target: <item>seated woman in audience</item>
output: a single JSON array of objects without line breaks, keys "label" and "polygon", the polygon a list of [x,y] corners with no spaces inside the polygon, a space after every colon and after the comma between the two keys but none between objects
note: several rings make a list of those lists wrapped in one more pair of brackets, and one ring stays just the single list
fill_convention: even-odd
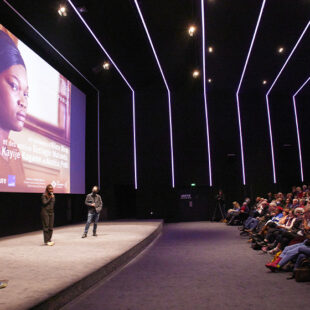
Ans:
[{"label": "seated woman in audience", "polygon": [[248,203],[246,202],[244,202],[241,207],[239,212],[238,212],[232,216],[230,220],[227,224],[232,226],[235,221],[240,221],[241,223],[246,220],[247,216],[248,218],[249,210]]},{"label": "seated woman in audience", "polygon": [[301,198],[303,199],[300,199],[299,207],[304,208],[307,204],[307,200],[305,198]]},{"label": "seated woman in audience", "polygon": [[238,214],[240,210],[240,204],[236,201],[235,201],[231,204],[233,204],[233,208],[228,210],[227,212],[226,221],[227,222],[229,222],[232,217],[234,214]]},{"label": "seated woman in audience", "polygon": [[291,202],[293,198],[293,194],[291,193],[287,193],[286,195],[286,199],[289,199]]},{"label": "seated woman in audience", "polygon": [[289,209],[293,208],[292,207],[292,204],[290,198],[287,197],[285,201],[284,208]]},{"label": "seated woman in audience", "polygon": [[262,212],[263,208],[264,210],[264,205],[268,204],[267,203],[267,199],[261,198],[262,197],[257,197],[256,199],[256,203],[254,204],[252,212],[250,212],[250,216],[252,217],[256,217],[261,216]]}]

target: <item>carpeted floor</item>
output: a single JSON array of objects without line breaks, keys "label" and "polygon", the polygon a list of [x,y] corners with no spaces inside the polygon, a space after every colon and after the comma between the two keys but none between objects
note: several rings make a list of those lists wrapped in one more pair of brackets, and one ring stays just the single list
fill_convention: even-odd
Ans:
[{"label": "carpeted floor", "polygon": [[230,227],[220,223],[196,222],[194,223],[182,223],[165,225],[162,236],[148,249],[125,268],[109,280],[94,287],[66,306],[64,310],[96,309],[131,310],[190,309],[199,310],[218,309],[222,310],[229,309],[251,310],[260,309],[273,309],[289,310],[305,309],[309,307],[310,297],[310,283],[297,283],[293,280],[286,280],[288,273],[271,273],[263,266],[270,258],[269,254],[264,255],[250,249],[245,239],[241,239],[237,227]]}]

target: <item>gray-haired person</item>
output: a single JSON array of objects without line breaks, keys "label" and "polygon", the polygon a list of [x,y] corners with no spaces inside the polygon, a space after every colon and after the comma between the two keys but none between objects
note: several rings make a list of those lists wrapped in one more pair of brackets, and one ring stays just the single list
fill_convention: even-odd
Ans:
[{"label": "gray-haired person", "polygon": [[97,225],[100,215],[100,213],[102,209],[102,201],[101,197],[98,193],[99,190],[97,186],[94,186],[91,193],[86,196],[85,204],[88,208],[88,214],[87,221],[85,227],[84,234],[83,232],[82,238],[86,238],[90,224],[93,222],[94,223],[93,228],[93,236],[97,236]]}]

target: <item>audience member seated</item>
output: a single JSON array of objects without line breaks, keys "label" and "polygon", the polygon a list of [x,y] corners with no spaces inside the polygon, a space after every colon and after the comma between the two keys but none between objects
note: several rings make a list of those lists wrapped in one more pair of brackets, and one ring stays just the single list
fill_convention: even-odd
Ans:
[{"label": "audience member seated", "polygon": [[259,201],[255,200],[257,201],[256,206],[252,213],[252,216],[249,216],[244,223],[242,228],[239,230],[242,230],[244,232],[252,232],[257,226],[261,218],[267,213],[268,209],[268,204],[267,200],[259,197]]},{"label": "audience member seated", "polygon": [[248,202],[245,201],[242,205],[240,209],[240,211],[234,213],[229,221],[230,222],[227,222],[228,225],[241,224],[245,221],[248,216],[249,212]]},{"label": "audience member seated", "polygon": [[232,215],[239,214],[240,208],[240,204],[236,201],[235,201],[231,204],[233,204],[233,208],[228,210],[227,213],[226,220],[225,218],[226,222],[227,222],[231,221],[229,220],[234,216]]},{"label": "audience member seated", "polygon": [[[250,210],[249,205],[250,200],[247,198],[241,207],[237,202],[233,202],[233,209],[228,210],[227,224],[234,224],[238,222],[243,226],[238,228],[241,230],[241,235],[249,235],[249,242],[252,242],[252,248],[257,250],[262,249],[264,253],[275,254],[273,261],[266,264],[266,267],[273,272],[280,270],[285,270],[289,268],[294,269],[293,274],[290,278],[294,278],[296,270],[303,275],[302,281],[309,278],[310,270],[310,189],[307,185],[297,186],[293,186],[291,192],[286,194],[279,192],[273,195],[270,191],[267,195],[267,198],[257,197],[252,210]],[[300,267],[305,265],[305,261],[309,269]],[[301,273],[307,269],[309,273]]]}]

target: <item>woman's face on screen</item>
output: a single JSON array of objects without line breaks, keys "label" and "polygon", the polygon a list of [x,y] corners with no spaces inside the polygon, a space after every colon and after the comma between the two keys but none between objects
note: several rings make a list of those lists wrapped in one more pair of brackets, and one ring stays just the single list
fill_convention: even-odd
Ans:
[{"label": "woman's face on screen", "polygon": [[5,130],[8,131],[12,130],[17,131],[21,131],[23,128],[27,113],[28,87],[28,83],[26,70],[24,66],[20,65],[13,65],[6,70],[0,73],[0,127]]}]

